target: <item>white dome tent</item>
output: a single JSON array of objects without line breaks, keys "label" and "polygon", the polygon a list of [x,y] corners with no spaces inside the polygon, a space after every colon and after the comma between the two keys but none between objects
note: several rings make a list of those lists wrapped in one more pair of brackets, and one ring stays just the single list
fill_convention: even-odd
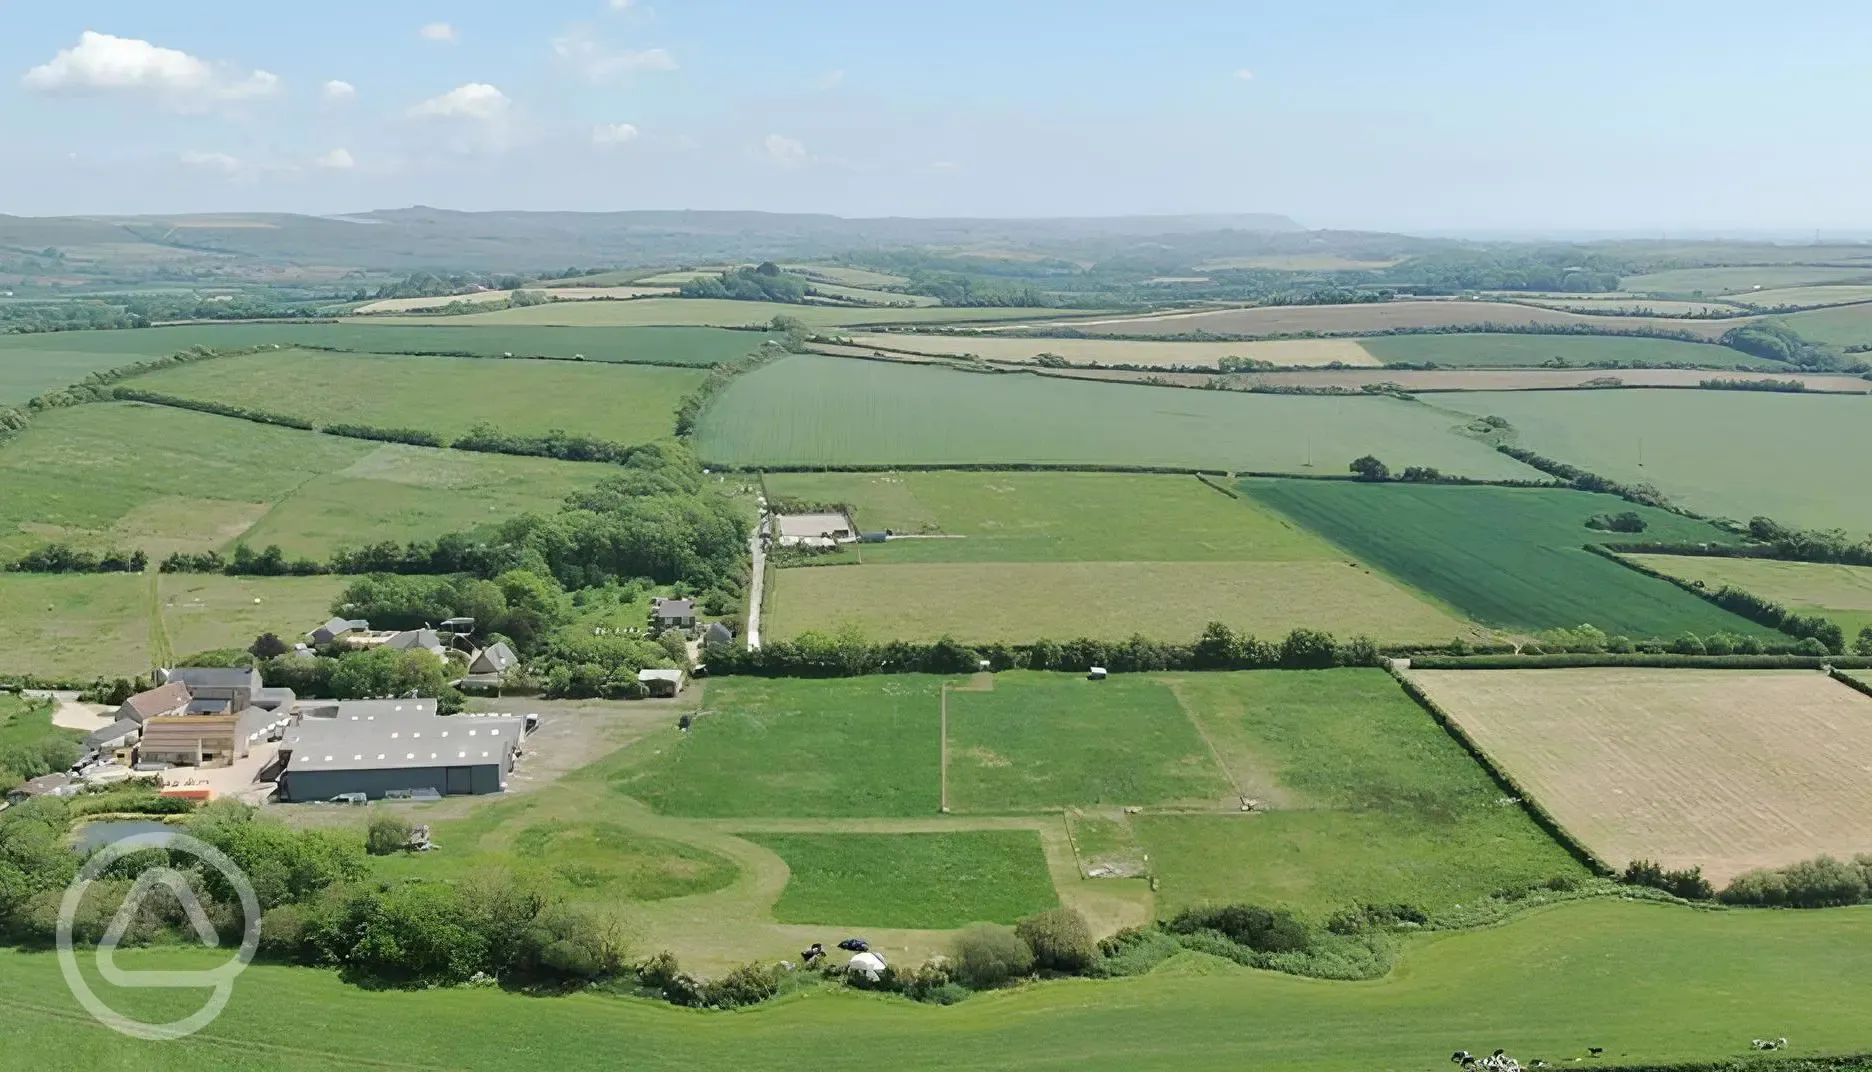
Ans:
[{"label": "white dome tent", "polygon": [[861,974],[869,981],[877,981],[879,975],[886,967],[886,963],[882,957],[876,953],[867,951],[855,954],[848,963],[848,971]]}]

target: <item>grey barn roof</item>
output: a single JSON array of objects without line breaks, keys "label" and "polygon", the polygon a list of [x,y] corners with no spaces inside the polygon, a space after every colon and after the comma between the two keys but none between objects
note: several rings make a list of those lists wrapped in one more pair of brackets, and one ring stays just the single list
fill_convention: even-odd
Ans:
[{"label": "grey barn roof", "polygon": [[85,739],[85,747],[95,749],[125,739],[140,732],[141,724],[132,719],[123,719],[92,732]]},{"label": "grey barn roof", "polygon": [[693,617],[695,612],[693,600],[672,598],[660,600],[657,604],[655,610],[656,616],[663,618],[672,618]]},{"label": "grey barn roof", "polygon": [[191,690],[245,688],[256,690],[263,687],[259,672],[253,669],[195,668],[177,668],[167,671],[168,683],[181,682],[189,686]]},{"label": "grey barn roof", "polygon": [[505,642],[498,642],[480,651],[471,662],[470,669],[476,673],[491,673],[498,674],[517,665],[519,661],[513,650]]},{"label": "grey barn roof", "polygon": [[422,649],[434,649],[442,647],[440,639],[435,630],[425,628],[416,630],[405,630],[394,635],[384,642],[383,647],[403,650]]},{"label": "grey barn roof", "polygon": [[347,720],[309,720],[300,725],[287,768],[287,772],[314,771],[366,770],[505,763],[508,754],[517,747],[524,731],[524,720],[516,717],[450,717],[436,717],[427,722],[402,724],[354,723]]}]

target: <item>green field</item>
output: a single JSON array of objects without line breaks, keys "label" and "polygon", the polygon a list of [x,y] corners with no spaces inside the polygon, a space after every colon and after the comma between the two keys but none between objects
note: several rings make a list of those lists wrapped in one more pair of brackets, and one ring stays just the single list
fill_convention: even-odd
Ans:
[{"label": "green field", "polygon": [[1507,888],[1523,888],[1561,874],[1583,879],[1587,872],[1518,807],[1502,803],[1503,793],[1471,756],[1381,670],[1346,669],[1179,675],[1166,679],[1187,712],[1203,729],[1240,794],[1258,802],[1254,814],[1140,815],[1132,819],[1160,884],[1159,915],[1192,903],[1236,901],[1286,905],[1317,920],[1354,903],[1410,903],[1432,914]]},{"label": "green field", "polygon": [[952,929],[976,922],[1010,923],[1058,905],[1039,837],[1030,830],[881,834],[750,834],[745,837],[780,854],[792,874],[773,911],[778,922],[856,927]]},{"label": "green field", "polygon": [[1478,415],[1497,414],[1513,422],[1521,446],[1621,481],[1654,483],[1673,499],[1702,513],[1739,519],[1765,514],[1786,524],[1817,528],[1841,527],[1858,534],[1872,529],[1872,497],[1845,492],[1863,481],[1863,460],[1872,453],[1872,400],[1862,396],[1804,396],[1748,392],[1627,390],[1566,392],[1483,392],[1451,397],[1451,404]]},{"label": "green field", "polygon": [[648,803],[660,814],[693,817],[880,817],[933,815],[938,812],[940,791],[939,678],[920,675],[838,680],[725,678],[709,683],[706,708],[693,729],[664,754],[647,758],[615,780],[617,790]]},{"label": "green field", "polygon": [[[11,694],[0,694],[0,753],[15,748],[32,748],[48,738],[61,736],[76,739],[83,737],[83,732],[55,727],[52,722],[53,706],[30,703],[22,698]],[[0,779],[6,778],[6,772],[0,768]]]},{"label": "green field", "polygon": [[1872,345],[1872,305],[1861,304],[1819,309],[1776,317],[1808,340],[1842,348]]},{"label": "green field", "polygon": [[[371,1066],[506,1071],[522,1053],[531,1063],[569,1069],[615,1064],[626,1053],[633,1071],[741,1067],[754,1055],[772,1067],[871,1070],[885,1053],[894,1067],[943,1071],[1114,1065],[1129,1069],[1366,1072],[1378,1068],[1436,1072],[1458,1047],[1568,1063],[1601,1046],[1610,1065],[1744,1057],[1750,1036],[1787,1035],[1790,1057],[1872,1050],[1871,1001],[1860,984],[1872,961],[1863,936],[1869,910],[1715,913],[1639,903],[1597,901],[1536,912],[1500,928],[1411,940],[1400,969],[1377,983],[1332,983],[1236,969],[1197,973],[1166,969],[1138,979],[1032,985],[938,1009],[853,993],[827,994],[730,1015],[706,1015],[658,1003],[590,994],[548,1000],[487,989],[366,992],[325,971],[260,965],[243,975],[225,1012],[204,1032],[179,1042],[137,1042],[94,1023],[69,996],[54,955],[0,951],[0,1003],[9,1018],[9,1060],[24,1068],[135,1068],[149,1072],[325,1072]],[[95,991],[114,1008],[153,1023],[176,1020],[202,1007],[202,991],[107,987],[81,958]],[[125,970],[205,969],[225,962],[226,954],[131,953],[118,956]]]},{"label": "green field", "polygon": [[1729,585],[1781,604],[1792,612],[1804,615],[1820,615],[1838,623],[1851,640],[1861,629],[1872,626],[1872,567],[1825,563],[1790,562],[1761,559],[1650,555],[1631,555],[1632,560],[1669,575],[1700,583],[1713,591]]},{"label": "green field", "polygon": [[1872,301],[1872,285],[1818,285],[1751,291],[1738,295],[1734,300],[1742,304],[1763,308],[1786,306],[1814,306],[1852,304]]},{"label": "green field", "polygon": [[1481,444],[1452,433],[1450,418],[1427,407],[1390,398],[1281,397],[1053,379],[1022,374],[988,375],[924,366],[798,354],[736,379],[703,416],[696,441],[703,457],[723,464],[877,464],[1084,463],[1228,468],[1269,472],[1341,472],[1352,459],[1374,451],[1399,465],[1420,464],[1475,476],[1520,477],[1532,472]]},{"label": "green field", "polygon": [[480,422],[490,422],[505,432],[525,435],[560,430],[626,443],[646,442],[673,435],[676,406],[704,380],[703,371],[640,365],[321,353],[312,351],[268,352],[182,366],[135,379],[130,387],[190,398],[206,399],[304,418],[323,425],[349,423],[427,431],[450,441]]},{"label": "green field", "polygon": [[1250,479],[1242,490],[1401,581],[1486,624],[1513,630],[1571,629],[1586,623],[1634,638],[1727,632],[1759,634],[1763,629],[1664,582],[1643,576],[1583,550],[1583,544],[1604,542],[1604,535],[1583,526],[1592,514],[1634,510],[1647,520],[1646,540],[1715,541],[1729,538],[1711,526],[1607,496],[1563,490]]},{"label": "green field", "polygon": [[291,645],[332,615],[334,602],[350,581],[343,577],[235,577],[193,574],[164,574],[159,577],[161,624],[170,654],[177,660],[199,652],[230,648],[248,648],[261,633],[274,632]]},{"label": "green field", "polygon": [[[530,821],[502,841],[490,835],[498,827],[491,821],[445,823],[436,834],[444,848],[433,854],[393,856],[373,859],[373,875],[385,879],[415,878],[424,881],[465,881],[502,869],[522,875],[569,899],[605,903],[640,903],[709,893],[726,887],[740,873],[733,861],[699,846],[636,832],[614,822],[555,819]],[[517,813],[511,809],[495,813],[503,819]]]},{"label": "green field", "polygon": [[1604,362],[1643,367],[1685,363],[1724,368],[1736,367],[1786,369],[1786,364],[1769,361],[1714,344],[1642,337],[1614,336],[1462,333],[1377,336],[1358,341],[1380,363],[1432,363],[1448,368],[1535,367],[1559,357],[1575,367]]},{"label": "green field", "polygon": [[1009,672],[996,675],[991,691],[951,691],[948,697],[948,799],[953,812],[983,814],[1015,814],[1079,806],[1184,805],[1212,808],[1228,794],[1229,785],[1170,689],[1150,678],[1132,675],[1094,682],[1077,675]]},{"label": "green field", "polygon": [[602,480],[611,466],[371,443],[171,408],[130,403],[101,403],[56,410],[39,415],[27,432],[0,451],[0,549],[1,557],[59,540],[90,546],[139,546],[158,558],[174,550],[221,548],[243,539],[257,547],[277,543],[291,555],[324,556],[341,546],[439,535],[533,510],[551,510],[568,494]]},{"label": "green field", "polygon": [[[453,316],[448,319],[467,327],[546,325],[585,328],[640,327],[644,326],[721,327],[765,326],[778,316],[792,317],[814,328],[870,324],[950,324],[1028,319],[1036,317],[1060,318],[1059,310],[1043,309],[967,307],[951,308],[863,308],[709,299],[653,298],[624,301],[574,301]],[[373,321],[404,326],[420,322],[416,317],[372,317]],[[1065,315],[1093,315],[1089,312],[1074,311]]]},{"label": "green field", "polygon": [[1665,294],[1721,294],[1747,292],[1756,287],[1767,289],[1858,280],[1872,278],[1872,265],[1857,268],[1804,265],[1773,265],[1750,267],[1724,267],[1677,269],[1626,277],[1620,280],[1621,290]]},{"label": "green field", "polygon": [[79,350],[14,348],[7,345],[8,340],[21,337],[36,338],[40,336],[18,336],[0,335],[0,406],[19,403],[72,384],[95,372],[127,364],[134,360],[116,354],[87,352]]}]

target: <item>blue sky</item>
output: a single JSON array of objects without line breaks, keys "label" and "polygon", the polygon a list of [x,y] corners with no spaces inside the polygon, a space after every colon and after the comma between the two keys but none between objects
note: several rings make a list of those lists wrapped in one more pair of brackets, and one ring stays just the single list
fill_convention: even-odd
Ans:
[{"label": "blue sky", "polygon": [[1872,5],[1857,3],[1409,3],[1095,2],[949,0],[945,3],[683,0],[381,0],[282,5],[225,0],[8,3],[0,44],[0,213],[38,214],[262,210],[336,212],[419,203],[466,209],[740,208],[864,215],[1075,215],[1273,211],[1315,226],[1431,231],[1590,230],[1639,232],[1872,231],[1872,76],[1862,52],[1872,33]]}]

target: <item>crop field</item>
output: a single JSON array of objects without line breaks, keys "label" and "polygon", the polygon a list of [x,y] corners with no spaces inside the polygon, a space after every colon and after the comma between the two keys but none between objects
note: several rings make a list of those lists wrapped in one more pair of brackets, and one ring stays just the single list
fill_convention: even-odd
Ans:
[{"label": "crop field", "polygon": [[7,336],[0,336],[0,406],[13,405],[75,383],[92,373],[127,364],[131,360],[115,354],[86,352],[82,350],[13,348],[6,345]]},{"label": "crop field", "polygon": [[1863,460],[1872,453],[1872,404],[1863,398],[1736,391],[1617,391],[1478,393],[1451,399],[1448,404],[1478,415],[1495,414],[1512,421],[1521,446],[1621,481],[1654,483],[1673,499],[1705,514],[1743,519],[1764,514],[1787,524],[1862,532],[1872,529],[1872,496],[1839,493],[1863,479]]},{"label": "crop field", "polygon": [[1058,339],[976,335],[965,336],[888,333],[851,336],[855,346],[938,355],[973,355],[989,361],[1030,362],[1040,354],[1054,354],[1076,364],[1215,367],[1222,358],[1235,357],[1268,361],[1280,366],[1309,367],[1336,363],[1369,367],[1378,363],[1358,341],[1341,339],[1264,341],[1260,342],[1165,342],[1064,338]]},{"label": "crop field", "polygon": [[1864,775],[1872,763],[1872,698],[1811,671],[1721,671],[1610,668],[1577,670],[1415,671],[1410,675],[1502,769],[1599,858],[1614,866],[1645,858],[1672,868],[1699,866],[1716,885],[1752,868],[1782,866],[1824,854],[1846,858],[1866,850],[1864,831],[1872,820],[1872,789]]},{"label": "crop field", "polygon": [[[1028,319],[1041,315],[1059,319],[1057,310],[1006,308],[876,308],[821,306],[714,299],[652,299],[623,302],[558,303],[449,317],[450,321],[466,327],[546,325],[592,328],[643,326],[703,326],[736,327],[768,324],[777,316],[792,317],[814,327],[874,324],[965,323]],[[425,322],[411,318],[383,317],[372,320],[405,325]]]},{"label": "crop field", "polygon": [[792,873],[773,911],[781,923],[947,930],[978,922],[1013,924],[1023,917],[1058,906],[1059,900],[1050,879],[1040,837],[1030,830],[937,833],[835,834],[764,833],[747,835],[747,839],[776,851]]},{"label": "crop field", "polygon": [[96,330],[0,336],[0,378],[8,367],[46,361],[41,355],[56,354],[50,364],[88,365],[75,375],[61,376],[47,386],[60,386],[80,380],[87,371],[118,367],[200,346],[215,349],[239,349],[259,346],[308,347],[368,353],[429,353],[492,357],[582,357],[588,361],[707,365],[733,361],[757,350],[765,334],[704,327],[645,327],[626,329],[566,327],[469,327],[460,317],[430,318],[399,324],[370,320],[310,323],[207,323],[128,330]]},{"label": "crop field", "polygon": [[342,545],[440,535],[532,510],[551,510],[570,493],[598,482],[614,470],[603,465],[442,450],[351,440],[166,407],[107,402],[49,411],[0,453],[0,481],[10,492],[0,499],[0,555],[15,554],[58,540],[91,546],[136,546],[158,557],[175,550],[223,548],[243,539],[258,548],[276,542],[290,555],[324,556]]},{"label": "crop field", "polygon": [[1761,634],[1764,629],[1659,579],[1647,577],[1582,550],[1582,544],[1604,541],[1604,535],[1584,527],[1585,520],[1596,513],[1636,511],[1647,521],[1646,539],[1717,542],[1729,538],[1712,526],[1607,496],[1563,490],[1250,479],[1240,485],[1254,500],[1281,512],[1402,582],[1487,625],[1516,630],[1570,629],[1585,624],[1636,639],[1692,633]]},{"label": "crop field", "polygon": [[1801,615],[1820,615],[1838,623],[1851,639],[1863,628],[1872,626],[1872,567],[1838,564],[1692,556],[1630,555],[1631,560],[1684,580],[1699,582],[1712,591],[1730,585],[1778,603]]},{"label": "crop field", "polygon": [[1747,311],[1729,302],[1690,301],[1630,296],[1621,297],[1593,296],[1558,297],[1529,295],[1514,297],[1517,302],[1541,307],[1585,313],[1631,314],[1668,317],[1709,315],[1724,316],[1742,315]]},{"label": "crop field", "polygon": [[1872,345],[1872,304],[1862,303],[1789,314],[1776,317],[1808,340],[1843,348],[1847,347]]},{"label": "crop field", "polygon": [[1096,463],[1229,468],[1279,472],[1340,471],[1353,458],[1369,453],[1473,476],[1524,477],[1532,471],[1473,440],[1453,434],[1447,415],[1391,398],[1277,397],[964,372],[940,368],[796,354],[736,379],[703,415],[696,442],[706,460],[728,464]]},{"label": "crop field", "polygon": [[517,435],[563,430],[624,443],[648,442],[673,435],[677,404],[704,381],[703,370],[639,365],[545,361],[496,361],[460,358],[320,353],[309,351],[266,352],[180,366],[135,379],[133,387],[185,397],[211,400],[299,417],[324,425],[348,423],[426,431],[451,441],[482,421]]},{"label": "crop field", "polygon": [[[511,290],[490,290],[461,295],[389,299],[370,302],[351,311],[355,315],[368,315],[382,313],[399,313],[443,308],[456,303],[469,305],[492,304],[510,300],[516,292]],[[677,288],[665,286],[589,285],[588,286],[527,288],[528,295],[543,295],[557,301],[620,300],[674,295]]]},{"label": "crop field", "polygon": [[1764,308],[1787,306],[1814,306],[1848,304],[1872,301],[1872,285],[1819,285],[1744,292],[1730,299],[1741,304]]},{"label": "crop field", "polygon": [[1860,267],[1834,267],[1807,265],[1768,265],[1764,266],[1678,269],[1622,278],[1620,285],[1623,290],[1669,294],[1689,294],[1699,292],[1710,294],[1746,293],[1757,287],[1769,289],[1872,279],[1872,265]]},{"label": "crop field", "polygon": [[1141,674],[1094,682],[1077,675],[1011,672],[996,674],[992,691],[952,691],[948,697],[948,798],[957,813],[1014,814],[1079,806],[1222,806],[1230,786],[1170,688]]},{"label": "crop field", "polygon": [[1786,364],[1764,360],[1715,344],[1632,336],[1546,335],[1503,333],[1463,333],[1380,336],[1360,340],[1360,344],[1380,363],[1434,364],[1452,368],[1536,367],[1557,359],[1578,367],[1598,363],[1644,366],[1671,364],[1690,364],[1719,368],[1786,368]]},{"label": "crop field", "polygon": [[1171,675],[1163,679],[1219,757],[1235,795],[1257,801],[1254,813],[1166,815],[1149,811],[1132,819],[1160,884],[1158,911],[1163,917],[1190,903],[1238,901],[1284,905],[1319,920],[1354,902],[1408,903],[1432,914],[1506,888],[1536,884],[1558,875],[1584,878],[1585,870],[1520,808],[1506,804],[1490,775],[1383,671],[1371,669]]},{"label": "crop field", "polygon": [[1322,370],[1233,374],[1226,381],[1231,385],[1361,388],[1368,384],[1391,384],[1411,392],[1554,390],[1575,388],[1596,389],[1606,386],[1695,388],[1707,380],[1771,380],[1803,383],[1808,391],[1866,394],[1872,391],[1872,381],[1850,374],[1824,374],[1716,371],[1707,369],[1606,369],[1470,368],[1442,368],[1433,370],[1401,369],[1365,370]]},{"label": "crop field", "polygon": [[940,805],[940,678],[921,675],[896,675],[885,678],[835,680],[726,678],[709,683],[704,711],[694,727],[669,753],[619,775],[615,787],[667,815],[693,817],[882,817],[935,815]]},{"label": "crop field", "polygon": [[1123,335],[1178,335],[1202,332],[1220,335],[1268,336],[1311,333],[1354,335],[1406,328],[1456,328],[1491,324],[1512,325],[1550,324],[1624,331],[1644,328],[1686,332],[1713,340],[1738,322],[1590,315],[1503,302],[1402,300],[1344,305],[1269,306],[1077,320],[1070,324],[1027,324],[1022,327],[1069,326],[1088,334]]}]

